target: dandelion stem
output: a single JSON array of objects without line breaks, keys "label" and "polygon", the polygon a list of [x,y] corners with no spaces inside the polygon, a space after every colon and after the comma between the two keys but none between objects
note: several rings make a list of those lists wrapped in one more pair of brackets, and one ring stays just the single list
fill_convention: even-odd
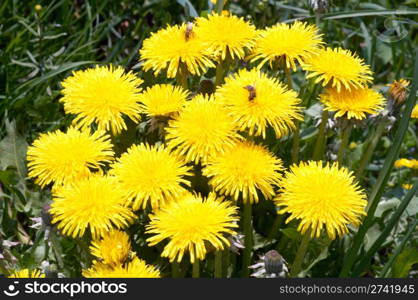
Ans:
[{"label": "dandelion stem", "polygon": [[192,267],[192,277],[195,278],[199,278],[200,274],[200,263],[198,259],[195,259],[195,260]]},{"label": "dandelion stem", "polygon": [[180,264],[176,261],[172,262],[171,264],[172,278],[179,278],[181,277],[180,272]]},{"label": "dandelion stem", "polygon": [[182,62],[180,62],[179,67],[179,69],[177,73],[177,83],[183,87],[186,91],[188,88],[188,83],[187,79],[188,71],[186,65]]},{"label": "dandelion stem", "polygon": [[356,177],[360,183],[361,179],[362,180],[363,173],[370,160],[377,145],[381,137],[384,132],[386,127],[386,123],[385,120],[381,120],[372,137],[371,141],[367,144],[367,148],[364,152],[360,161],[359,166],[356,172]]},{"label": "dandelion stem", "polygon": [[216,87],[222,84],[224,79],[224,72],[223,63],[220,59],[219,61],[216,68],[216,72],[215,85]]},{"label": "dandelion stem", "polygon": [[267,237],[267,240],[271,240],[275,238],[278,232],[279,228],[282,223],[284,218],[284,214],[278,214],[275,219],[275,220]]},{"label": "dandelion stem", "polygon": [[244,203],[243,214],[243,220],[244,242],[245,249],[244,250],[243,257],[242,272],[241,277],[245,277],[245,278],[249,277],[250,270],[248,268],[250,264],[253,245],[252,228],[252,204],[248,201]]},{"label": "dandelion stem", "polygon": [[223,277],[222,260],[222,251],[219,250],[215,252],[214,272],[214,274],[215,278],[221,278]]},{"label": "dandelion stem", "polygon": [[291,268],[289,276],[292,277],[297,277],[297,276],[300,272],[302,268],[303,261],[308,248],[308,246],[310,239],[310,230],[308,230],[304,235],[302,239],[301,243],[297,251],[295,258],[291,267]]},{"label": "dandelion stem", "polygon": [[337,161],[339,164],[341,166],[343,162],[345,150],[348,144],[350,135],[351,135],[352,125],[350,122],[343,130],[342,128],[341,139],[341,143],[338,152],[337,157]]},{"label": "dandelion stem", "polygon": [[314,150],[313,156],[313,160],[319,161],[322,160],[325,148],[326,125],[328,121],[328,111],[324,110],[323,110],[321,119],[321,123],[319,129],[319,131]]},{"label": "dandelion stem", "polygon": [[216,12],[219,14],[221,14],[224,6],[224,0],[217,0],[216,3]]}]

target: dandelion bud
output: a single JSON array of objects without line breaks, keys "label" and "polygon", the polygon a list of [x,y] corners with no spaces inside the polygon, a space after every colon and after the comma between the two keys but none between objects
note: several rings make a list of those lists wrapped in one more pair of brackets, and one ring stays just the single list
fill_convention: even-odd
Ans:
[{"label": "dandelion bud", "polygon": [[270,250],[265,254],[264,258],[265,268],[267,273],[270,274],[280,274],[283,270],[284,265],[284,261],[281,255],[275,250]]}]

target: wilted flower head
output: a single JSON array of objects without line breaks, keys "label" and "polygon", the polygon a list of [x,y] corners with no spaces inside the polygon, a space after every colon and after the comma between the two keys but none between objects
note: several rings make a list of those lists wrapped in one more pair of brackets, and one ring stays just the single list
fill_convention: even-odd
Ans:
[{"label": "wilted flower head", "polygon": [[283,258],[276,250],[271,250],[261,256],[259,262],[249,267],[250,268],[256,271],[250,276],[261,278],[281,278],[285,277],[288,271],[285,260]]},{"label": "wilted flower head", "polygon": [[400,104],[404,102],[407,97],[408,93],[408,86],[410,85],[410,81],[404,79],[400,79],[400,80],[394,82],[390,84],[388,84],[389,88],[389,94],[396,102]]}]

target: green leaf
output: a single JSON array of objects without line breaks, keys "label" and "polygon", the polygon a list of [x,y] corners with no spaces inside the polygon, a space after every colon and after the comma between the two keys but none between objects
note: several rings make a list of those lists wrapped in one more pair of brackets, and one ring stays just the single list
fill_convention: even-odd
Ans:
[{"label": "green leaf", "polygon": [[16,129],[16,125],[14,121],[10,122],[7,120],[5,121],[7,134],[4,139],[0,141],[0,169],[5,170],[9,167],[15,167],[20,178],[26,178],[26,169],[25,165],[26,153],[28,145],[24,137],[18,134]]},{"label": "green leaf", "polygon": [[414,264],[418,263],[418,252],[416,248],[410,247],[409,248],[405,248],[397,258],[394,263],[392,269],[392,277],[397,277],[395,278],[403,277],[407,277],[409,272]]}]

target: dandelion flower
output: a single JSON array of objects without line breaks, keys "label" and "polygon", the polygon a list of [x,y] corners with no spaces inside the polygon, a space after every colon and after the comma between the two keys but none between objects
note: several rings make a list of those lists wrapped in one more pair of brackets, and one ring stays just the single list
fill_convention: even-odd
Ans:
[{"label": "dandelion flower", "polygon": [[179,116],[169,122],[169,127],[166,129],[167,133],[166,137],[168,146],[174,149],[175,147],[177,153],[186,156],[186,160],[198,163],[202,160],[206,161],[210,155],[216,155],[231,147],[241,138],[237,132],[237,128],[225,108],[211,97],[207,97],[202,95],[198,95],[188,103]]},{"label": "dandelion flower", "polygon": [[290,170],[286,173],[281,185],[282,189],[282,193],[275,199],[277,204],[281,209],[279,213],[289,213],[286,224],[295,219],[301,220],[298,229],[302,234],[310,230],[311,237],[319,237],[323,228],[326,229],[328,236],[333,239],[348,232],[347,224],[359,225],[361,216],[366,214],[365,207],[367,204],[366,196],[355,181],[353,174],[344,167],[339,168],[337,163],[329,164],[328,162],[324,167],[322,162],[308,161],[310,162],[302,162],[298,165],[291,166]]},{"label": "dandelion flower", "polygon": [[37,270],[21,269],[23,270],[17,270],[12,272],[8,277],[9,278],[45,278],[45,274],[41,273],[41,271]]},{"label": "dandelion flower", "polygon": [[94,240],[104,236],[107,232],[114,228],[123,228],[129,225],[133,220],[135,216],[129,208],[124,205],[125,201],[124,192],[118,184],[115,178],[108,176],[93,175],[74,184],[67,185],[57,191],[53,200],[49,212],[52,216],[52,224],[58,223],[57,227],[61,230],[63,234],[68,235],[74,238],[83,236],[88,227]]},{"label": "dandelion flower", "polygon": [[410,159],[402,158],[395,161],[394,166],[397,168],[407,167],[406,168],[418,169],[418,160],[414,159]]},{"label": "dandelion flower", "polygon": [[297,21],[293,24],[279,23],[271,27],[261,31],[256,41],[256,46],[254,47],[251,61],[261,60],[258,66],[260,69],[265,63],[269,62],[271,68],[274,61],[281,60],[287,68],[296,71],[296,65],[297,63],[301,64],[305,59],[316,53],[323,42],[320,34],[318,34],[318,28],[314,25],[309,25],[306,23]]},{"label": "dandelion flower", "polygon": [[415,106],[411,114],[411,117],[414,118],[418,118],[418,104],[416,105]]},{"label": "dandelion flower", "polygon": [[190,167],[186,166],[184,161],[178,155],[171,152],[163,146],[150,146],[147,144],[134,145],[127,150],[112,167],[110,173],[116,176],[119,182],[120,188],[125,191],[128,198],[128,203],[131,203],[134,210],[141,208],[145,208],[149,202],[153,208],[157,208],[162,204],[168,201],[179,197],[185,190],[183,186],[190,186],[190,182],[183,177],[193,175],[189,172]]},{"label": "dandelion flower", "polygon": [[325,106],[325,110],[336,112],[334,117],[342,117],[344,116],[349,119],[354,118],[360,120],[365,119],[367,114],[376,114],[384,108],[385,98],[379,93],[367,87],[362,88],[347,90],[349,89],[343,88],[339,91],[335,88],[328,88],[324,94],[320,95],[320,99]]},{"label": "dandelion flower", "polygon": [[372,72],[369,66],[365,64],[363,60],[356,55],[347,50],[340,48],[332,49],[332,47],[318,50],[316,55],[308,58],[301,66],[310,73],[305,77],[310,78],[316,77],[315,82],[316,83],[322,82],[322,86],[336,87],[339,92],[343,86],[348,90],[363,87],[368,83],[372,81]]},{"label": "dandelion flower", "polygon": [[141,61],[143,61],[143,67],[146,72],[153,68],[155,75],[164,70],[167,70],[167,77],[174,78],[182,64],[192,75],[200,75],[205,72],[207,68],[215,66],[210,58],[211,53],[202,42],[201,37],[196,34],[192,23],[187,23],[180,26],[169,26],[154,33],[149,38],[144,40],[142,49],[140,51]]},{"label": "dandelion flower", "polygon": [[129,255],[131,251],[131,246],[128,234],[122,231],[116,230],[112,230],[104,235],[102,239],[97,240],[93,241],[90,247],[91,254],[98,258],[105,264],[109,265],[116,266],[125,262]]},{"label": "dandelion flower", "polygon": [[114,267],[105,264],[101,262],[94,261],[94,262],[91,268],[82,271],[82,275],[87,278],[161,278],[160,271],[151,265],[147,265],[146,262],[136,257],[134,257],[131,261],[125,264],[120,264]]},{"label": "dandelion flower", "polygon": [[180,111],[186,103],[189,93],[181,87],[174,86],[169,84],[163,84],[159,85],[155,85],[149,88],[144,92],[140,96],[139,101],[141,102],[140,107],[142,112],[146,114],[150,117],[168,117]]},{"label": "dandelion flower", "polygon": [[29,172],[29,177],[36,178],[36,183],[43,187],[48,184],[53,182],[58,186],[62,184],[69,183],[87,176],[91,174],[91,170],[99,170],[101,165],[112,161],[114,153],[112,147],[109,136],[103,131],[97,131],[92,134],[86,131],[80,131],[71,127],[64,133],[58,130],[40,135],[28,149],[27,156]]},{"label": "dandelion flower", "polygon": [[72,76],[65,79],[62,83],[63,88],[62,92],[64,96],[60,100],[64,105],[65,113],[77,115],[73,122],[82,128],[88,127],[95,123],[100,130],[112,131],[115,135],[127,128],[123,117],[126,116],[136,122],[140,119],[138,99],[141,90],[139,86],[143,81],[135,76],[132,72],[125,73],[123,67],[103,66],[101,67],[91,68],[81,71],[73,72]]},{"label": "dandelion flower", "polygon": [[279,172],[283,170],[282,161],[271,153],[264,147],[247,141],[238,144],[228,151],[211,159],[206,167],[202,170],[203,175],[211,178],[209,184],[214,187],[215,191],[225,195],[233,197],[237,201],[241,197],[243,201],[253,203],[259,201],[258,191],[260,191],[267,200],[274,196],[274,186],[278,186],[281,176]]},{"label": "dandelion flower", "polygon": [[206,45],[209,51],[212,52],[214,57],[223,60],[227,57],[242,59],[245,57],[245,50],[251,49],[254,45],[254,39],[257,34],[255,27],[251,24],[243,19],[233,15],[220,15],[215,13],[207,16],[198,18],[196,24],[196,33],[202,38],[202,42]]},{"label": "dandelion flower", "polygon": [[389,88],[389,94],[394,100],[400,104],[404,102],[408,94],[408,86],[410,85],[410,81],[404,79],[400,79],[400,80],[394,82],[390,84],[388,84]]},{"label": "dandelion flower", "polygon": [[289,131],[295,128],[294,121],[303,119],[300,113],[301,109],[299,106],[300,102],[295,91],[289,90],[275,79],[271,78],[257,70],[254,69],[250,71],[246,70],[241,70],[237,75],[226,78],[225,84],[220,87],[216,94],[216,99],[228,109],[229,113],[241,131],[248,129],[250,135],[261,135],[265,137],[267,127],[271,126],[279,137],[286,135]]},{"label": "dandelion flower", "polygon": [[402,185],[403,189],[409,190],[412,189],[413,185],[411,184],[404,184]]},{"label": "dandelion flower", "polygon": [[169,239],[161,255],[169,258],[170,262],[176,261],[180,263],[186,251],[190,252],[189,253],[192,264],[196,259],[203,260],[207,254],[206,245],[211,245],[217,250],[222,250],[231,244],[225,235],[229,234],[234,235],[233,229],[237,227],[238,216],[236,216],[237,208],[227,201],[217,198],[215,194],[211,193],[207,199],[203,199],[198,195],[186,194],[184,198],[171,202],[166,206],[150,215],[150,223],[147,227],[146,233],[154,235],[147,239],[149,246],[153,246],[166,239]]}]

